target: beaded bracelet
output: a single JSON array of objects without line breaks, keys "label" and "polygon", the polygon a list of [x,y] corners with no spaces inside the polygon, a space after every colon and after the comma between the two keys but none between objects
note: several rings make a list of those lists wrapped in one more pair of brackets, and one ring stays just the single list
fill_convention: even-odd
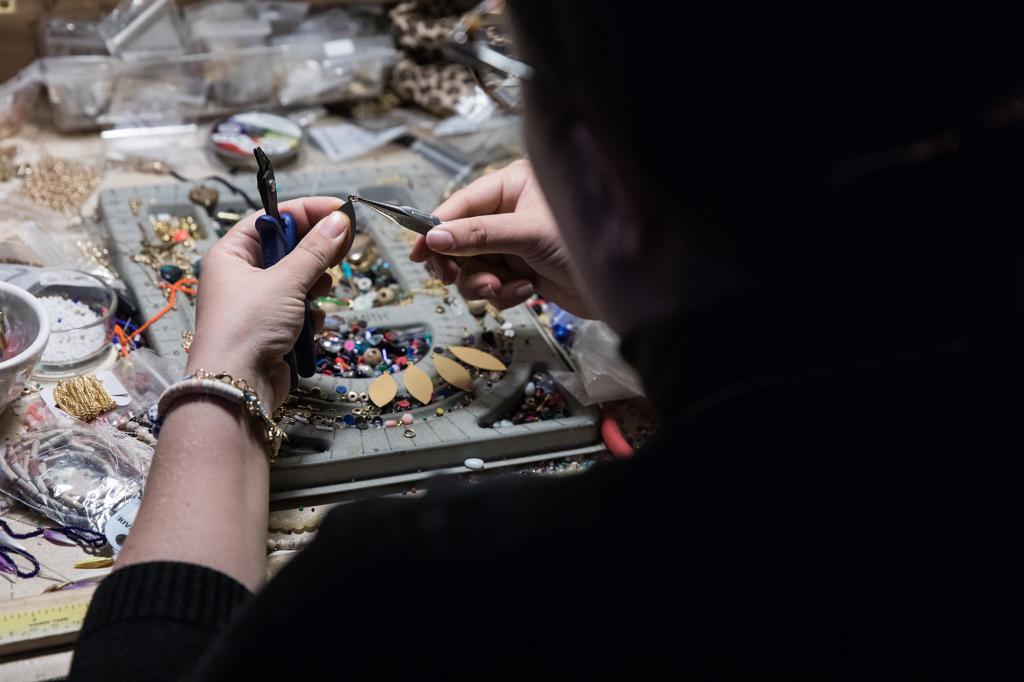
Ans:
[{"label": "beaded bracelet", "polygon": [[244,380],[236,379],[226,373],[212,373],[199,368],[195,373],[168,387],[161,396],[156,404],[150,408],[149,418],[153,425],[153,434],[157,437],[168,412],[178,400],[187,395],[196,393],[215,396],[234,403],[241,403],[250,415],[258,420],[260,427],[268,442],[269,458],[271,462],[276,460],[282,442],[287,440],[287,436],[271,417],[257,395]]}]

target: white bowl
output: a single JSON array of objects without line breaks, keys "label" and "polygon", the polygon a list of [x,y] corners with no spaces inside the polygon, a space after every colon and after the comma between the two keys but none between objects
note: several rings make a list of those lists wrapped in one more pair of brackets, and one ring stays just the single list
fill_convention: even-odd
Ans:
[{"label": "white bowl", "polygon": [[40,302],[31,294],[16,286],[0,281],[0,306],[5,316],[5,326],[9,348],[14,350],[15,354],[9,358],[0,360],[0,413],[7,409],[9,404],[19,396],[26,382],[40,359],[49,337],[50,324],[47,315]]}]

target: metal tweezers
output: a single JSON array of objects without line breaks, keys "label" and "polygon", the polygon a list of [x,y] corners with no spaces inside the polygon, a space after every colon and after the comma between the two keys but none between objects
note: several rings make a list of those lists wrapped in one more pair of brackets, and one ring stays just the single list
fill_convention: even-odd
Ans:
[{"label": "metal tweezers", "polygon": [[[400,226],[424,236],[431,229],[439,225],[443,222],[440,218],[427,212],[413,207],[390,204],[367,199],[356,195],[348,195],[348,205],[360,203],[374,210]],[[464,273],[470,273],[483,271],[493,273],[501,282],[507,282],[517,278],[515,274],[505,266],[495,262],[484,260],[476,256],[456,256],[451,258]]]},{"label": "metal tweezers", "polygon": [[440,218],[424,211],[412,207],[395,205],[368,199],[355,195],[348,195],[348,201],[352,203],[361,203],[383,215],[402,227],[413,231],[424,236],[429,230],[442,222]]}]

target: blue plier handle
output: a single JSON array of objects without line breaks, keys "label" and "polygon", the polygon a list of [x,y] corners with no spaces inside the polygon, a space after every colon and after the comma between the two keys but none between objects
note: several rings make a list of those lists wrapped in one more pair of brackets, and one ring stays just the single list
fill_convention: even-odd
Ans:
[{"label": "blue plier handle", "polygon": [[[256,227],[261,247],[261,267],[265,269],[277,263],[295,248],[298,242],[297,227],[293,216],[288,213],[280,213],[278,209],[276,182],[271,162],[261,148],[255,147],[254,152],[258,167],[257,183],[265,214],[257,218]],[[289,367],[292,386],[297,385],[298,376],[307,377],[313,376],[315,370],[314,357],[314,338],[311,307],[307,299],[303,325],[294,347],[284,358]]]}]

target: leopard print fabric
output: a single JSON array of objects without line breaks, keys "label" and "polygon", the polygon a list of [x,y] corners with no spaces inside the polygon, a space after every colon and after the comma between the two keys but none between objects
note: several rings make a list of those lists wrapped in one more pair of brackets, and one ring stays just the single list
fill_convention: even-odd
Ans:
[{"label": "leopard print fabric", "polygon": [[455,106],[462,97],[472,93],[476,86],[476,79],[468,67],[448,61],[442,54],[442,47],[462,14],[477,4],[474,0],[414,0],[398,4],[390,12],[393,34],[401,55],[391,74],[390,88],[405,101],[415,104],[441,117],[455,113]]}]

